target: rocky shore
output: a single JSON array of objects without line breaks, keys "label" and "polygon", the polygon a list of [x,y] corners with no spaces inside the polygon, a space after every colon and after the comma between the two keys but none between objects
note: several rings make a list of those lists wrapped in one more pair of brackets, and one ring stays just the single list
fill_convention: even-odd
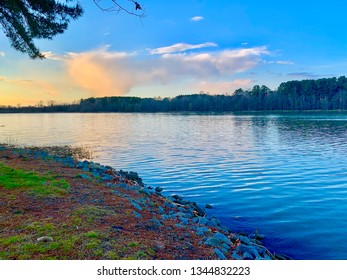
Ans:
[{"label": "rocky shore", "polygon": [[[119,170],[90,161],[78,161],[72,157],[55,156],[46,151],[38,149],[16,148],[3,145],[0,149],[0,162],[15,169],[31,171],[40,175],[50,173],[67,181],[70,185],[66,193],[55,197],[49,196],[36,196],[26,192],[11,193],[12,189],[7,189],[0,185],[0,190],[3,194],[0,199],[0,226],[2,233],[0,240],[0,251],[11,253],[0,255],[1,259],[155,259],[200,259],[271,260],[284,258],[270,253],[261,243],[261,236],[255,234],[248,236],[235,233],[231,229],[224,227],[216,217],[211,217],[207,214],[209,205],[204,207],[177,195],[164,196],[160,187],[154,188],[145,184],[137,173]],[[69,246],[77,246],[73,250],[85,251],[85,253],[71,253],[68,247],[64,256],[64,233],[74,240]],[[33,247],[31,254],[27,254],[18,247]],[[28,230],[32,224],[40,224],[41,228]],[[13,236],[17,236],[18,241],[12,243]],[[61,223],[66,224],[63,229]],[[36,251],[35,246],[41,249]],[[12,195],[12,200],[7,198]]]}]

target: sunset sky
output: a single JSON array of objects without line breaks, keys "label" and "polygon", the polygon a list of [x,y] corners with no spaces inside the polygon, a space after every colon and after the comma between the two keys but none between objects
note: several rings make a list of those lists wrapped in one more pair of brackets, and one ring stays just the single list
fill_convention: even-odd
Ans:
[{"label": "sunset sky", "polygon": [[[138,0],[146,9],[147,16],[143,20],[125,13],[104,13],[90,0],[83,0],[84,15],[70,24],[69,30],[52,41],[44,40],[37,41],[40,50],[46,53],[47,60],[33,60],[11,48],[7,38],[1,32],[0,37],[0,105],[35,105],[41,100],[45,103],[50,100],[61,102],[77,101],[83,98],[109,96],[171,97],[181,94],[197,93],[201,91],[212,93],[233,93],[236,88],[250,89],[256,84],[264,84],[275,90],[282,81],[308,79],[346,75],[347,67],[347,38],[345,17],[347,2],[341,1],[301,1],[212,0],[160,1]],[[105,7],[111,6],[111,1],[104,0],[99,3]],[[125,5],[133,5],[128,0],[120,0]]]}]

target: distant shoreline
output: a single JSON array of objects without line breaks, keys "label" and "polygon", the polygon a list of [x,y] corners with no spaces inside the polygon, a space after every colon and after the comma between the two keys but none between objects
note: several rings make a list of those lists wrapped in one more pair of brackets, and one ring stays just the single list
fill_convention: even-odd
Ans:
[{"label": "distant shoreline", "polygon": [[70,104],[66,103],[59,103],[55,101],[48,101],[46,106],[42,100],[35,106],[0,106],[0,112],[16,112],[20,113],[43,112],[146,112],[150,113],[161,112],[242,112],[265,111],[300,111],[321,110],[325,111],[336,110],[347,110],[347,79],[344,75],[340,77],[328,78],[313,80],[290,81],[281,83],[277,90],[272,90],[264,85],[260,86],[256,85],[251,89],[244,90],[240,88],[236,90],[233,94],[221,94],[213,95],[206,93],[179,95],[175,97],[164,97],[145,98],[126,96],[92,97],[80,100]]}]

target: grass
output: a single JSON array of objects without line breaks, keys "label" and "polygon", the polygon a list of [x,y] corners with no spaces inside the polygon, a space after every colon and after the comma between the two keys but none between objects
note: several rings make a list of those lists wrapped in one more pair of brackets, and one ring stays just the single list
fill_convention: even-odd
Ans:
[{"label": "grass", "polygon": [[[182,255],[196,257],[197,253],[191,250],[177,252],[168,246],[163,250],[158,251],[152,241],[157,238],[163,240],[172,233],[171,227],[163,227],[159,233],[141,226],[141,222],[146,222],[151,216],[152,211],[144,209],[143,221],[139,222],[133,215],[132,206],[126,197],[131,196],[138,197],[143,195],[131,190],[126,190],[118,195],[113,194],[113,189],[101,183],[88,180],[80,180],[78,175],[82,171],[65,166],[52,160],[50,154],[46,158],[36,157],[36,152],[32,153],[26,149],[12,148],[7,147],[2,150],[0,145],[0,259],[19,260],[110,259],[170,259]],[[209,257],[214,251],[202,247],[199,251],[199,258],[202,251]],[[39,241],[42,236],[49,236],[52,240],[44,242]],[[181,241],[177,241],[178,245],[172,244],[173,249],[181,245]],[[173,241],[177,240],[181,233],[177,232]],[[161,198],[157,198],[159,208]],[[149,208],[156,206],[147,203]]]},{"label": "grass", "polygon": [[94,158],[94,154],[92,149],[87,146],[78,146],[64,145],[61,145],[57,146],[32,146],[24,147],[30,150],[44,151],[53,156],[66,157],[70,156],[77,160],[88,159],[86,160],[91,160]]},{"label": "grass", "polygon": [[60,196],[67,193],[70,186],[66,180],[62,179],[56,179],[54,175],[41,175],[35,172],[25,171],[20,169],[16,169],[8,166],[0,162],[0,187],[3,187],[7,189],[13,189],[20,188],[24,189],[28,191],[32,194],[39,196]]}]

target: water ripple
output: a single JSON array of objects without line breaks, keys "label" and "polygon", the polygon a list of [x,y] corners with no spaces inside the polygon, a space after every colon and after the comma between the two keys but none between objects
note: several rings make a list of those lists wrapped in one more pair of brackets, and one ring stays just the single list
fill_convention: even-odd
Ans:
[{"label": "water ripple", "polygon": [[0,121],[6,126],[1,129],[1,140],[11,139],[19,144],[50,145],[65,144],[93,146],[98,157],[96,161],[113,166],[118,169],[137,171],[148,185],[164,187],[164,194],[178,193],[203,205],[207,203],[212,204],[214,208],[208,212],[218,217],[226,224],[236,230],[252,232],[257,229],[266,236],[264,243],[274,251],[287,254],[300,259],[347,259],[347,215],[347,121],[347,115],[338,113],[324,114],[218,115],[142,114],[1,114]]}]

